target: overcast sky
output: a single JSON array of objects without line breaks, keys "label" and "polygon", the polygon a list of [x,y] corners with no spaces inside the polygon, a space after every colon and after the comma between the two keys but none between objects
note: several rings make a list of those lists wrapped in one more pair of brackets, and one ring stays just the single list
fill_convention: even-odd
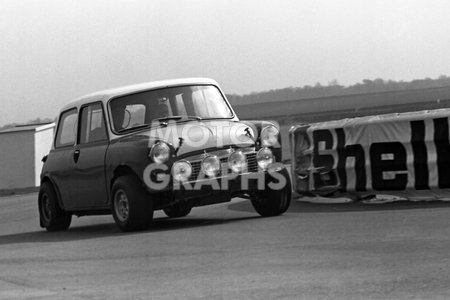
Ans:
[{"label": "overcast sky", "polygon": [[383,1],[339,0],[292,0],[213,0],[129,0],[125,1],[71,0],[0,0],[0,125],[12,122],[22,122],[39,117],[55,117],[63,104],[81,95],[106,88],[154,80],[185,77],[210,77],[218,81],[226,93],[242,94],[292,86],[313,85],[317,82],[327,84],[334,79],[345,85],[376,78],[406,80],[429,77],[436,78],[441,74],[450,75],[450,1],[388,0]]}]

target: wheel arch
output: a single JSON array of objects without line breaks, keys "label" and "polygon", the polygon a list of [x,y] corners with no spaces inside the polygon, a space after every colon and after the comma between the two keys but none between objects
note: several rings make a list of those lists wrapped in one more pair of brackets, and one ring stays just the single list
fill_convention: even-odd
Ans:
[{"label": "wheel arch", "polygon": [[109,183],[109,193],[111,190],[115,180],[120,177],[123,176],[128,175],[132,176],[136,178],[141,182],[142,182],[142,180],[130,166],[126,165],[119,165],[113,171],[111,179]]},{"label": "wheel arch", "polygon": [[55,192],[57,199],[58,204],[61,209],[61,210],[65,211],[65,208],[63,203],[61,194],[59,189],[56,183],[52,180],[50,176],[46,175],[41,179],[41,181],[40,185],[42,186],[42,184],[47,183],[48,183],[51,185]]}]

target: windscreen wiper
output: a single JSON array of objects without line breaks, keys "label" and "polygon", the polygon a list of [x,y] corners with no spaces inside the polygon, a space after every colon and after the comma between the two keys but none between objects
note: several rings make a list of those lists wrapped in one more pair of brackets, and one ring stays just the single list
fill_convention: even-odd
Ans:
[{"label": "windscreen wiper", "polygon": [[121,133],[128,131],[142,128],[149,127],[152,125],[150,124],[142,124],[138,125],[126,128],[121,129],[116,132]]},{"label": "windscreen wiper", "polygon": [[188,118],[195,119],[199,121],[202,120],[202,117],[198,116],[186,116],[186,118]]},{"label": "windscreen wiper", "polygon": [[172,120],[179,121],[177,120],[189,119],[202,120],[202,118],[198,116],[168,116],[166,117],[154,119],[161,122],[163,122]]}]

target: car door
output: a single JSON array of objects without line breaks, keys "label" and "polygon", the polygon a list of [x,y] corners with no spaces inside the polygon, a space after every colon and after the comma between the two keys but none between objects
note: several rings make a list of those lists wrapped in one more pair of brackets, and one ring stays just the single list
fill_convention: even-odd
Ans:
[{"label": "car door", "polygon": [[75,206],[74,199],[72,195],[73,186],[72,177],[74,166],[73,154],[75,150],[75,146],[77,131],[78,112],[76,108],[73,108],[61,113],[59,119],[54,144],[54,148],[46,161],[46,165],[50,172],[51,176],[60,195],[65,209],[69,210]]},{"label": "car door", "polygon": [[107,208],[107,193],[107,185],[105,175],[105,161],[106,151],[109,145],[106,127],[104,110],[102,104],[98,102],[81,107],[78,128],[78,141],[74,153],[74,183],[77,206],[81,209]]}]

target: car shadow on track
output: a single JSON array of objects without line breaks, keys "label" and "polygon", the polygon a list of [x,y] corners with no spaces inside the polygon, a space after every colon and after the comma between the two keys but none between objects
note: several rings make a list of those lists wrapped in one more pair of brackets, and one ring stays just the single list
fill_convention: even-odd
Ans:
[{"label": "car shadow on track", "polygon": [[0,235],[0,245],[27,243],[53,243],[71,241],[93,239],[115,236],[146,234],[150,234],[153,232],[159,232],[175,230],[179,230],[198,227],[213,226],[242,221],[258,218],[258,215],[235,218],[205,218],[189,217],[176,219],[164,218],[155,218],[150,229],[144,231],[123,233],[117,227],[114,222],[90,225],[76,226],[69,228],[69,230],[60,232],[48,232],[44,230],[6,235]]},{"label": "car shadow on track", "polygon": [[167,217],[155,219],[152,224],[152,228],[148,231],[154,232],[158,232],[163,231],[184,229],[188,228],[208,226],[222,225],[223,224],[232,223],[254,219],[260,217],[257,215],[250,216],[235,218],[182,218],[172,219]]},{"label": "car shadow on track", "polygon": [[[416,209],[450,208],[450,201],[446,202],[442,201],[402,201],[383,203],[376,203],[369,204],[361,202],[337,203],[332,204],[328,203],[314,203],[297,201],[293,199],[288,210],[288,213],[331,213],[335,212],[370,211],[380,211]],[[235,211],[246,212],[252,212],[254,210],[249,200],[245,202],[231,203],[233,204],[228,205],[228,209]]]}]

